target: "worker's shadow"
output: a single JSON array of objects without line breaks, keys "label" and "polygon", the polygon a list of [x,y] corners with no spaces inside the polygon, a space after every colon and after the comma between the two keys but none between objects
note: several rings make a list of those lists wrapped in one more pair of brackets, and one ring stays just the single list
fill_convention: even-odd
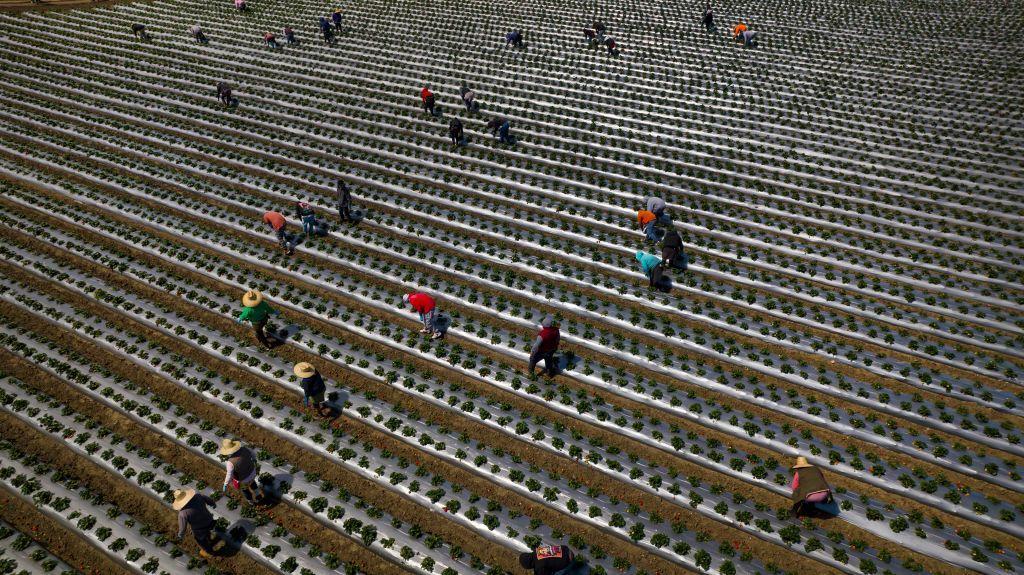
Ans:
[{"label": "worker's shadow", "polygon": [[799,518],[808,518],[824,520],[835,518],[840,514],[840,509],[837,502],[834,500],[826,503],[815,503],[803,505],[799,513]]},{"label": "worker's shadow", "polygon": [[557,368],[557,373],[561,373],[568,370],[574,369],[580,364],[579,358],[572,353],[564,353],[556,357]]},{"label": "worker's shadow", "polygon": [[230,525],[222,532],[217,532],[217,538],[224,543],[214,549],[214,555],[218,557],[232,557],[238,554],[241,550],[248,536],[255,531],[256,525],[252,522],[246,519],[240,519],[234,523]]},{"label": "worker's shadow", "polygon": [[366,218],[366,214],[364,210],[358,209],[352,209],[350,212],[350,225],[358,225]]},{"label": "worker's shadow", "polygon": [[655,284],[654,289],[662,293],[670,293],[673,286],[673,282],[671,278],[667,275],[662,275],[659,279],[657,283]]},{"label": "worker's shadow", "polygon": [[434,330],[442,334],[441,338],[445,337],[452,324],[452,320],[450,317],[443,315],[439,315],[435,320],[433,326]]},{"label": "worker's shadow", "polygon": [[345,391],[333,391],[328,394],[327,399],[321,406],[320,417],[333,427],[340,425],[342,419],[343,411],[349,399],[349,394]]},{"label": "worker's shadow", "polygon": [[284,494],[288,492],[295,478],[291,474],[283,473],[279,473],[274,475],[266,474],[262,475],[259,479],[257,505],[263,509],[268,509],[278,505],[282,501]]}]

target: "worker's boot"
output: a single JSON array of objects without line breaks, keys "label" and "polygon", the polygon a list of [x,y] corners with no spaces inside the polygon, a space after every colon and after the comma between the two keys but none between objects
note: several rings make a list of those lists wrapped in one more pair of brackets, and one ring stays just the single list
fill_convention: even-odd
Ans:
[{"label": "worker's boot", "polygon": [[200,557],[208,560],[213,558],[213,556],[205,551],[205,550],[200,549],[199,554]]}]

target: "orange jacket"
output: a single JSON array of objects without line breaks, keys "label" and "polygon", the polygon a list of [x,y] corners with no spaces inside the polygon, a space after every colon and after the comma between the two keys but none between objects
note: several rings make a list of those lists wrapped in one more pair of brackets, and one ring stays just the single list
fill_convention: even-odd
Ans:
[{"label": "orange jacket", "polygon": [[638,220],[639,226],[642,230],[651,222],[657,219],[654,213],[650,211],[646,210],[640,210],[638,213]]},{"label": "orange jacket", "polygon": [[276,231],[277,231],[284,227],[286,223],[284,216],[278,212],[273,211],[269,211],[264,214],[263,221],[271,226]]},{"label": "orange jacket", "polygon": [[734,27],[733,36],[735,36],[747,30],[748,29],[746,25],[742,23],[741,23],[739,24],[738,24]]}]

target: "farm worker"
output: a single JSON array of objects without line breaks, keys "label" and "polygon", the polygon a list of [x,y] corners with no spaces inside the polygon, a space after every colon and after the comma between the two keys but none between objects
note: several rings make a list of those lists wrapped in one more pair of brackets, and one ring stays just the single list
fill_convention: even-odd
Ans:
[{"label": "farm worker", "polygon": [[510,31],[506,36],[506,46],[521,47],[522,45],[523,36],[520,30],[516,29],[517,30]]},{"label": "farm worker", "polygon": [[331,42],[332,38],[332,33],[330,24],[328,20],[324,17],[319,17],[318,24],[322,33],[325,43]]},{"label": "farm worker", "polygon": [[351,194],[349,188],[345,182],[339,178],[336,183],[337,201],[340,222],[344,223],[354,221],[351,215]]},{"label": "farm worker", "polygon": [[304,393],[304,407],[308,408],[312,402],[313,409],[322,414],[321,408],[325,398],[326,386],[321,375],[312,364],[305,362],[300,362],[294,366],[293,372],[300,380],[299,384]]},{"label": "farm worker", "polygon": [[332,21],[335,27],[340,31],[341,25],[342,15],[340,9],[336,9],[331,16]]},{"label": "farm worker", "polygon": [[230,85],[227,83],[222,81],[217,83],[217,90],[218,96],[221,102],[227,106],[230,106],[232,99],[232,93]]},{"label": "farm worker", "polygon": [[669,230],[663,238],[662,249],[662,260],[670,267],[676,268],[685,271],[687,266],[686,258],[682,251],[682,239],[677,231],[674,228]]},{"label": "farm worker", "polygon": [[460,96],[468,112],[476,110],[476,104],[475,100],[476,96],[474,91],[469,88],[464,82],[460,89]]},{"label": "farm worker", "polygon": [[274,211],[267,211],[263,217],[263,222],[270,226],[275,233],[280,244],[288,255],[294,254],[294,244],[289,237],[286,231],[287,224],[285,218],[281,213]]},{"label": "farm worker", "polygon": [[240,491],[249,503],[254,503],[259,495],[253,487],[260,468],[255,454],[248,448],[243,446],[241,442],[224,438],[218,452],[219,456],[225,458],[225,466],[226,472],[221,492],[226,492],[229,485]]},{"label": "farm worker", "polygon": [[190,31],[194,38],[198,43],[205,44],[209,42],[205,35],[200,25],[197,23],[190,28]]},{"label": "farm worker", "polygon": [[197,544],[200,548],[200,556],[205,559],[210,559],[214,552],[213,547],[215,543],[213,536],[215,526],[214,519],[208,508],[217,506],[215,502],[207,496],[197,493],[193,488],[184,490],[174,490],[173,495],[172,509],[178,512],[178,527],[177,540],[181,540],[184,536],[187,529],[190,527]]},{"label": "farm worker", "polygon": [[244,308],[236,321],[238,322],[247,321],[251,322],[257,339],[262,345],[268,348],[272,347],[272,343],[268,338],[264,331],[270,315],[281,315],[278,311],[274,309],[265,302],[262,293],[256,290],[250,290],[243,294],[242,301]]},{"label": "farm worker", "polygon": [[274,49],[279,48],[279,44],[277,43],[275,35],[271,32],[267,32],[264,36],[264,40],[266,45]]},{"label": "farm worker", "polygon": [[587,575],[590,570],[588,565],[584,563],[574,563],[574,554],[568,546],[562,545],[540,545],[533,551],[520,554],[519,563],[523,569],[532,570],[533,575]]},{"label": "farm worker", "polygon": [[707,32],[712,32],[715,26],[714,23],[714,15],[709,2],[704,13],[702,21],[705,27]]},{"label": "farm worker", "polygon": [[245,1],[246,0],[235,0],[234,3],[235,7],[241,12],[246,11],[247,9],[247,5]]},{"label": "farm worker", "polygon": [[618,55],[619,51],[616,46],[617,44],[614,38],[609,37],[605,40],[605,44],[609,55],[616,56]]},{"label": "farm worker", "polygon": [[510,120],[505,119],[502,123],[498,129],[498,135],[499,139],[502,143],[509,144],[513,144],[514,141],[510,135]]},{"label": "farm worker", "polygon": [[452,118],[449,127],[449,135],[453,143],[453,145],[458,146],[463,143],[464,134],[464,130],[462,122],[456,118]]},{"label": "farm worker", "polygon": [[283,33],[285,37],[288,44],[293,45],[298,43],[293,30],[290,26],[283,26]]},{"label": "farm worker", "polygon": [[145,39],[148,37],[145,30],[145,25],[138,23],[132,25],[132,30],[133,36],[137,39]]},{"label": "farm worker", "polygon": [[435,115],[435,105],[436,99],[434,94],[430,91],[428,87],[424,86],[422,89],[420,94],[424,109],[428,113],[433,116]]},{"label": "farm worker", "polygon": [[314,208],[308,202],[302,201],[297,201],[295,205],[297,217],[300,219],[304,234],[308,237],[316,234],[317,222]]},{"label": "farm worker", "polygon": [[757,47],[757,31],[746,30],[736,37],[736,41],[742,41],[745,48]]},{"label": "farm worker", "polygon": [[491,131],[492,136],[497,136],[499,130],[501,126],[505,121],[503,118],[497,116],[488,121],[486,125],[486,129]]},{"label": "farm worker", "polygon": [[664,215],[666,208],[666,202],[660,198],[652,196],[646,199],[646,209],[655,215],[656,219],[661,220]]},{"label": "farm worker", "polygon": [[655,255],[640,251],[636,252],[636,258],[639,263],[642,270],[649,279],[649,287],[654,288],[660,281],[663,269],[662,266],[662,260]]},{"label": "farm worker", "polygon": [[807,461],[805,457],[799,456],[791,470],[794,475],[791,484],[793,507],[793,512],[795,516],[799,517],[805,503],[827,503],[832,501],[831,489],[824,477],[822,471]]},{"label": "farm worker", "polygon": [[655,242],[659,239],[658,238],[656,227],[657,216],[652,211],[644,209],[639,211],[638,212],[637,220],[639,229],[645,234],[648,241]]},{"label": "farm worker", "polygon": [[414,311],[418,313],[423,326],[419,333],[432,333],[432,339],[438,339],[444,334],[435,328],[435,322],[437,318],[437,310],[435,300],[426,293],[418,292],[403,295],[403,302],[410,305]]},{"label": "farm worker", "polygon": [[583,31],[585,39],[588,45],[592,47],[596,45],[597,41],[596,34],[595,30],[590,28],[584,28]]},{"label": "farm worker", "polygon": [[557,373],[556,364],[554,357],[560,342],[560,333],[552,315],[547,315],[541,320],[540,329],[532,347],[528,365],[529,374],[533,375],[535,366],[542,360],[545,362],[545,367],[548,375],[554,377]]},{"label": "farm worker", "polygon": [[734,27],[733,32],[733,37],[735,38],[739,36],[743,32],[749,28],[745,24],[739,23]]},{"label": "farm worker", "polygon": [[595,21],[594,26],[595,33],[599,36],[604,36],[607,29],[603,22],[599,21]]}]

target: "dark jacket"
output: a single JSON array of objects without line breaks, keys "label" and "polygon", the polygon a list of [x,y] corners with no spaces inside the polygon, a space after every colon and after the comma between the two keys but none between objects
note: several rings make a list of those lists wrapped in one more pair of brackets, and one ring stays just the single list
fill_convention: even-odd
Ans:
[{"label": "dark jacket", "polygon": [[179,539],[183,537],[187,528],[191,528],[194,534],[208,532],[212,530],[214,526],[214,518],[206,506],[214,506],[215,502],[207,496],[197,493],[178,513],[178,522],[179,526],[178,537]]},{"label": "dark jacket", "polygon": [[682,247],[682,241],[681,237],[677,231],[671,228],[665,235],[663,239],[663,248],[673,248],[678,249]]},{"label": "dark jacket", "polygon": [[301,379],[300,385],[303,390],[305,397],[308,398],[322,394],[326,392],[326,387],[321,375],[316,371],[313,376]]},{"label": "dark jacket", "polygon": [[792,500],[795,504],[801,502],[810,494],[824,490],[831,490],[821,470],[816,467],[804,467],[794,470],[798,476],[798,484],[792,495]]},{"label": "dark jacket", "polygon": [[449,134],[453,139],[458,140],[462,139],[464,130],[463,125],[458,119],[453,119],[450,123],[449,130]]},{"label": "dark jacket", "polygon": [[351,193],[346,183],[339,179],[337,183],[338,204],[339,210],[340,210],[351,205]]},{"label": "dark jacket", "polygon": [[257,462],[256,457],[248,447],[243,447],[228,459],[232,464],[232,480],[241,481],[249,477],[256,468]]}]

